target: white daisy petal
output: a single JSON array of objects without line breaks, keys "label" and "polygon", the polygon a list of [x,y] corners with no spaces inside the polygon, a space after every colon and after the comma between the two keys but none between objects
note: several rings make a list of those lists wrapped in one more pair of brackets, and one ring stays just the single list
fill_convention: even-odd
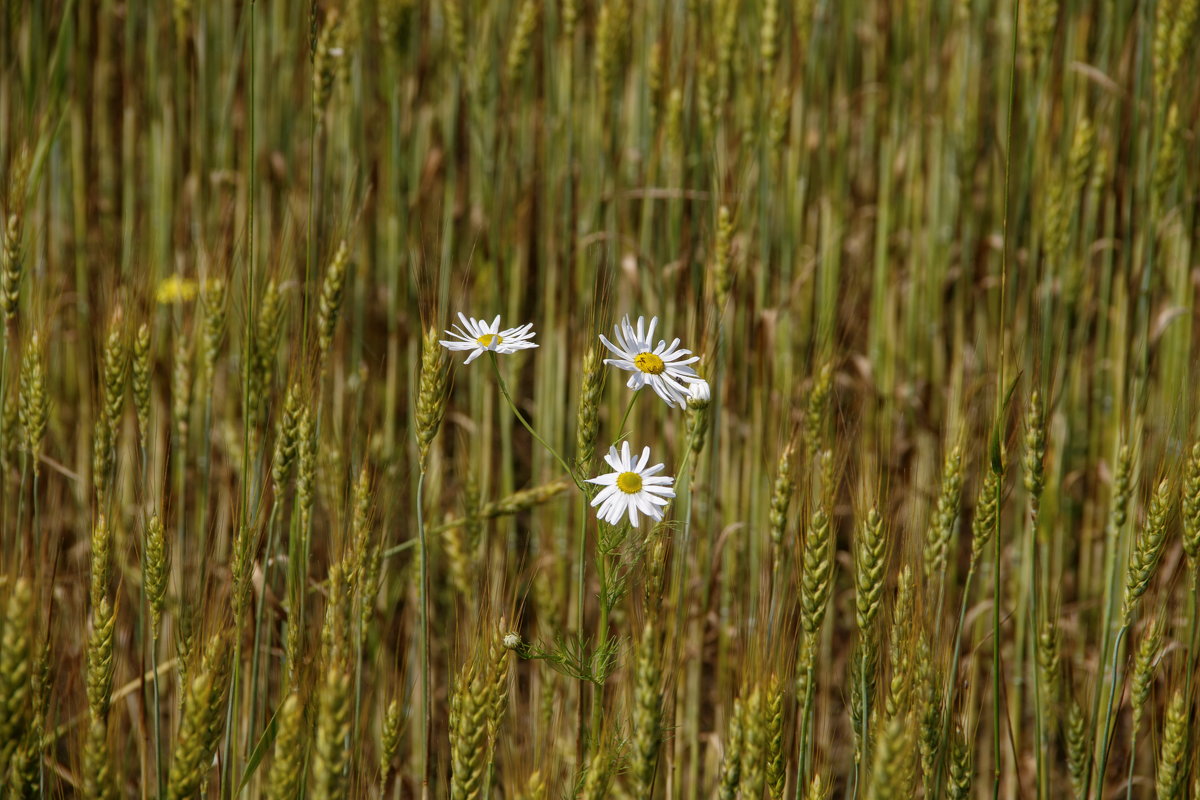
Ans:
[{"label": "white daisy petal", "polygon": [[614,485],[608,485],[598,493],[591,503],[592,507],[605,503],[619,491]]},{"label": "white daisy petal", "polygon": [[610,499],[602,508],[600,516],[603,519],[614,525],[618,524],[621,518],[624,508],[624,503],[615,499]]},{"label": "white daisy petal", "polygon": [[515,339],[524,337],[526,330],[530,327],[530,323],[526,325],[507,329],[500,331],[501,336],[505,339]]},{"label": "white daisy petal", "polygon": [[664,374],[657,377],[667,386],[672,390],[672,395],[684,395],[688,392],[686,388],[675,376]]},{"label": "white daisy petal", "polygon": [[651,387],[660,398],[664,400],[668,406],[674,407],[675,404],[672,396],[661,381],[654,380],[650,382]]},{"label": "white daisy petal", "polygon": [[[598,336],[602,344],[611,352],[623,358],[625,356],[626,350],[615,345],[602,334]],[[605,363],[608,363],[607,358]]]}]

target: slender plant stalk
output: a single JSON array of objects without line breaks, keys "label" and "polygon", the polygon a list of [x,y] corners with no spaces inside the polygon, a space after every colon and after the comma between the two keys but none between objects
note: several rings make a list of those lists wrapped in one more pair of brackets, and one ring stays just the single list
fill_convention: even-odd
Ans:
[{"label": "slender plant stalk", "polygon": [[1099,733],[1100,757],[1096,771],[1096,784],[1098,788],[1103,786],[1110,749],[1111,735],[1112,715],[1116,693],[1118,663],[1123,641],[1129,630],[1129,624],[1123,624],[1119,630],[1113,645],[1112,658],[1110,666],[1111,680],[1104,713],[1104,721]]},{"label": "slender plant stalk", "polygon": [[[257,708],[259,699],[266,705],[266,697],[258,695],[261,657],[263,648],[269,650],[273,632],[273,623],[266,615],[266,593],[265,589],[258,594],[255,611],[253,646],[251,657],[251,689],[256,693],[252,708]],[[270,577],[273,571],[278,535],[278,514],[281,498],[274,498],[267,522],[267,543],[265,553],[263,570],[264,576],[264,587],[271,585]],[[252,741],[257,732],[257,713],[252,711],[248,735]],[[266,638],[263,642],[264,620],[265,620]]]},{"label": "slender plant stalk", "polygon": [[993,554],[994,572],[993,577],[992,638],[992,653],[993,713],[992,727],[993,747],[993,799],[997,800],[1000,792],[1002,739],[1001,734],[1002,686],[1003,680],[1000,649],[1002,644],[1000,636],[1000,611],[1002,587],[1001,582],[1001,549],[999,525],[1000,519],[1001,483],[997,481],[996,492],[996,518],[993,533]]},{"label": "slender plant stalk", "polygon": [[[578,531],[576,545],[576,607],[577,611],[576,628],[576,644],[577,652],[583,652],[585,625],[587,562],[587,525],[589,505],[589,493],[585,490],[581,495]],[[577,701],[576,738],[576,762],[581,765],[585,763],[587,752],[585,697],[584,685],[580,681]]]},{"label": "slender plant stalk", "polygon": [[432,733],[432,711],[430,682],[428,593],[429,587],[428,562],[428,547],[424,519],[423,505],[426,470],[423,466],[419,473],[416,494],[416,509],[419,544],[419,612],[420,688],[422,700],[422,714],[420,746],[422,777],[422,797],[427,800],[432,769],[429,746]]},{"label": "slender plant stalk", "polygon": [[1040,666],[1037,660],[1038,636],[1040,629],[1039,599],[1037,571],[1038,560],[1037,519],[1036,513],[1031,520],[1031,555],[1029,568],[1030,590],[1030,611],[1029,618],[1030,662],[1033,682],[1033,701],[1035,725],[1035,771],[1037,797],[1041,800],[1048,795],[1048,776],[1044,761],[1044,751],[1047,743],[1043,717],[1044,699]]},{"label": "slender plant stalk", "polygon": [[581,491],[586,493],[585,488],[580,481],[575,472],[558,452],[536,432],[514,403],[499,369],[495,353],[489,351],[489,355],[498,386],[506,402],[521,424],[540,445],[553,456],[566,473]]},{"label": "slender plant stalk", "polygon": [[[1112,526],[1108,537],[1106,558],[1107,566],[1105,578],[1105,590],[1107,598],[1104,616],[1102,622],[1100,655],[1101,665],[1108,655],[1116,600],[1116,550],[1120,539],[1121,531]],[[1101,700],[1104,683],[1104,673],[1100,673],[1093,694],[1090,727],[1088,759],[1083,791],[1080,800],[1086,800],[1090,791],[1092,775],[1092,761],[1094,757]],[[1115,664],[1117,656],[1114,648],[1111,680],[1115,681]]]},{"label": "slender plant stalk", "polygon": [[[256,0],[251,0],[248,7],[249,71],[249,127],[247,159],[247,179],[248,187],[246,229],[245,309],[243,324],[243,337],[241,402],[243,414],[241,474],[239,505],[240,520],[246,537],[251,537],[250,526],[251,442],[250,427],[252,423],[250,388],[255,322],[255,275],[256,255],[254,217],[256,194],[256,42]],[[241,716],[236,712],[240,704],[242,646],[243,636],[235,636],[231,683],[228,695],[225,733],[222,789],[224,798],[232,796],[239,755],[238,732]],[[240,629],[246,621],[234,619],[234,625]],[[238,553],[232,553],[233,559],[239,558]]]},{"label": "slender plant stalk", "polygon": [[1197,655],[1196,651],[1200,643],[1200,560],[1192,568],[1189,575],[1190,603],[1189,611],[1190,619],[1189,624],[1188,667],[1185,672],[1185,698],[1191,699],[1196,667]]},{"label": "slender plant stalk", "polygon": [[[994,558],[992,622],[993,626],[992,656],[993,712],[993,800],[998,800],[1000,794],[1002,741],[1000,727],[1003,675],[1001,669],[1000,604],[1001,598],[1001,560],[1002,551],[1000,531],[1002,496],[1002,481],[997,481],[995,489],[995,514],[993,536]],[[1017,62],[1018,21],[1020,16],[1020,0],[1014,0],[1011,22],[1010,67],[1005,143],[1004,188],[1002,219],[1001,282],[999,317],[1003,321],[1007,308],[1009,233],[1009,205],[1012,147],[1012,121],[1014,105]],[[1003,473],[1003,454],[1000,449],[1000,429],[1005,401],[1006,330],[1005,324],[999,324],[1000,340],[999,365],[997,370],[995,429],[993,445],[996,451],[991,454],[994,463],[992,467],[997,474]]]},{"label": "slender plant stalk", "polygon": [[[954,642],[951,653],[950,670],[946,685],[940,737],[941,742],[949,741],[950,726],[953,715],[954,701],[966,614],[970,599],[971,590],[976,571],[975,562],[973,558],[964,580],[962,598],[955,628]],[[943,747],[939,752],[938,764],[934,786],[940,790],[942,786],[947,749]]]},{"label": "slender plant stalk", "polygon": [[[599,616],[596,641],[594,647],[596,651],[606,648],[608,637],[610,606],[608,579],[607,555],[597,549],[595,561],[599,584]],[[593,674],[592,708],[589,740],[593,743],[599,743],[602,729],[604,681],[596,680]]]}]

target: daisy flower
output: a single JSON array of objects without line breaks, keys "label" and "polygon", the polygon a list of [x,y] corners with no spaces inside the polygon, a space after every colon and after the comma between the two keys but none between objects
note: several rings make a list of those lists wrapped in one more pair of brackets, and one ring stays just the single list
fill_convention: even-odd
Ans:
[{"label": "daisy flower", "polygon": [[441,345],[452,351],[471,351],[463,364],[468,364],[487,351],[508,354],[525,349],[535,348],[539,345],[529,340],[537,334],[531,330],[532,322],[522,326],[500,330],[500,318],[498,314],[490,324],[474,318],[467,317],[460,312],[458,316],[462,325],[455,324],[446,333],[451,339],[438,341]]},{"label": "daisy flower", "polygon": [[633,373],[626,386],[637,390],[647,385],[671,407],[684,408],[689,394],[689,385],[704,381],[689,365],[699,360],[699,356],[691,356],[691,351],[679,348],[680,341],[677,337],[669,346],[663,339],[654,346],[653,341],[657,318],[652,317],[647,330],[644,317],[639,317],[635,329],[627,315],[620,324],[614,327],[616,345],[600,334],[600,341],[617,357],[605,359],[605,363]]},{"label": "daisy flower", "polygon": [[615,470],[586,481],[603,487],[590,504],[594,507],[599,506],[598,518],[616,526],[626,514],[632,526],[636,528],[639,523],[639,512],[656,522],[662,519],[664,507],[675,494],[672,477],[658,475],[665,468],[662,463],[647,467],[650,457],[650,447],[643,448],[640,459],[631,456],[629,442],[624,442],[620,451],[613,445],[604,459]]}]

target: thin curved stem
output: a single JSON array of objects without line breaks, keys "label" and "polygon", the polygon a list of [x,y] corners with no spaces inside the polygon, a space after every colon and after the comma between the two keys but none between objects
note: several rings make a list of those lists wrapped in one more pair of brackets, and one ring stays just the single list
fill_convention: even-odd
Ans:
[{"label": "thin curved stem", "polygon": [[1002,587],[1001,582],[1001,565],[1002,553],[1000,534],[1001,481],[997,481],[995,497],[996,507],[994,527],[992,532],[994,552],[993,597],[992,620],[993,630],[992,653],[993,713],[993,796],[994,800],[999,798],[1002,773],[1001,768],[1001,757],[1002,751],[1000,717],[1002,706],[1002,691],[1003,675],[1001,669],[1000,607]]},{"label": "thin curved stem", "polygon": [[[1110,526],[1106,550],[1105,581],[1106,602],[1101,639],[1100,662],[1102,664],[1108,650],[1112,627],[1112,620],[1115,613],[1116,550],[1120,539],[1120,530]],[[1098,677],[1093,697],[1089,729],[1089,742],[1088,761],[1084,789],[1079,800],[1085,800],[1090,794],[1092,775],[1092,762],[1094,758],[1100,707],[1100,700],[1103,687],[1104,677],[1101,673]],[[1114,649],[1114,664],[1116,656]],[[1115,679],[1115,665],[1113,669]]]},{"label": "thin curved stem", "polygon": [[619,440],[624,436],[625,428],[628,419],[634,404],[641,390],[637,389],[631,396],[621,420],[620,426],[618,428],[618,433],[615,438]]},{"label": "thin curved stem", "polygon": [[157,791],[157,796],[162,797],[164,788],[162,767],[163,763],[162,754],[161,719],[161,703],[159,679],[159,666],[157,656],[157,650],[159,638],[157,627],[153,627],[151,634],[150,659],[151,663],[153,708],[154,712],[153,731],[155,754],[155,783]]},{"label": "thin curved stem", "polygon": [[[255,279],[255,224],[254,215],[256,186],[255,175],[256,126],[255,101],[256,77],[256,1],[249,0],[249,92],[251,99],[249,106],[249,136],[247,158],[247,179],[248,185],[245,290],[246,311],[243,332],[243,352],[241,397],[243,417],[242,436],[242,470],[239,502],[241,521],[249,538],[250,499],[251,429],[252,420],[250,390],[250,377],[255,321],[254,287]],[[239,636],[235,644],[235,658],[232,680],[227,703],[227,722],[224,740],[225,761],[223,767],[225,796],[232,796],[233,776],[237,774],[239,716],[234,712],[240,702],[242,645],[243,637]],[[236,619],[235,624],[239,628],[245,624],[245,619]]]},{"label": "thin curved stem", "polygon": [[1118,631],[1114,644],[1110,668],[1111,676],[1110,689],[1105,711],[1104,724],[1100,732],[1102,739],[1103,745],[1096,775],[1096,785],[1098,792],[1102,791],[1103,784],[1110,748],[1110,726],[1117,682],[1117,670],[1119,654],[1124,637],[1128,634],[1129,624],[1123,624]]},{"label": "thin curved stem", "polygon": [[677,597],[676,602],[676,643],[678,647],[684,636],[684,606],[682,601],[684,574],[686,570],[686,556],[689,551],[692,511],[692,476],[683,467],[691,453],[695,432],[687,437],[686,446],[686,451],[679,470],[676,485],[686,476],[686,487],[682,493],[685,502],[683,526],[681,536],[681,544],[677,556],[678,560],[675,571],[675,577]]},{"label": "thin curved stem", "polygon": [[[947,742],[952,715],[955,687],[957,679],[965,619],[973,581],[977,568],[976,559],[972,558],[965,577],[952,654],[949,679],[946,690],[940,741]],[[935,783],[936,791],[940,794],[947,747],[942,747],[939,753]]]},{"label": "thin curved stem", "polygon": [[516,417],[535,440],[552,455],[580,490],[584,492],[584,488],[574,471],[557,451],[537,433],[517,407],[511,396],[499,369],[495,353],[489,351],[489,356],[501,393]]},{"label": "thin curved stem", "polygon": [[1126,784],[1126,800],[1132,800],[1132,784],[1136,758],[1136,747],[1138,730],[1136,726],[1131,732],[1130,749],[1128,764]]},{"label": "thin curved stem", "polygon": [[[682,654],[687,633],[686,628],[684,596],[688,554],[691,550],[691,526],[693,507],[692,496],[693,474],[680,468],[676,485],[681,481],[686,480],[686,487],[682,493],[684,500],[684,515],[680,546],[673,556],[676,561],[674,568],[673,591],[675,606],[675,637],[673,642],[675,663],[682,663]],[[681,676],[682,695],[676,694],[676,704],[673,713],[679,727],[684,731],[686,726],[679,726],[680,705],[684,706],[682,713],[686,716],[690,710],[680,700],[689,701],[686,685],[690,677]],[[686,460],[692,449],[696,432],[694,427],[685,442],[685,455],[681,462]],[[675,785],[678,763],[673,759],[670,764],[669,784]],[[688,662],[689,674],[695,662]],[[686,746],[686,740],[681,736],[680,741]]]},{"label": "thin curved stem", "polygon": [[[1187,656],[1187,664],[1185,684],[1185,701],[1190,702],[1192,697],[1193,679],[1196,669],[1195,661],[1198,637],[1200,637],[1200,620],[1198,616],[1200,612],[1200,567],[1194,564],[1189,564],[1191,601],[1190,606],[1190,629]],[[1195,736],[1191,732],[1189,728],[1189,736]]]},{"label": "thin curved stem", "polygon": [[[598,543],[595,561],[599,583],[599,618],[596,643],[593,650],[593,654],[606,647],[608,637],[610,602],[607,575],[607,555],[601,551]],[[590,741],[595,745],[599,742],[603,717],[603,699],[604,681],[597,681],[593,661],[592,670],[593,685],[590,733]]]},{"label": "thin curved stem", "polygon": [[[253,644],[251,659],[251,691],[257,691],[260,669],[260,661],[262,649],[261,638],[264,626],[263,621],[266,610],[266,587],[270,586],[271,569],[275,561],[275,550],[277,541],[278,513],[282,498],[277,497],[272,500],[271,510],[267,522],[268,539],[265,552],[263,569],[264,575],[264,591],[259,592],[256,605]],[[256,732],[257,702],[251,710],[251,720],[249,734],[252,741]],[[272,631],[268,627],[267,636]],[[268,638],[267,649],[270,646]]]},{"label": "thin curved stem", "polygon": [[[8,357],[8,342],[9,338],[7,321],[0,315],[0,414],[2,414],[7,395],[6,381]],[[0,530],[3,530],[7,515],[8,504],[0,501]],[[0,452],[0,467],[7,473],[7,447],[4,447],[4,452]],[[0,557],[9,556],[7,542],[0,542]],[[4,500],[5,486],[0,483],[0,500]]]},{"label": "thin curved stem", "polygon": [[420,645],[422,713],[420,744],[422,779],[422,797],[428,799],[431,770],[429,755],[429,743],[432,717],[431,710],[428,599],[428,552],[423,511],[423,493],[426,471],[423,465],[418,478],[416,502],[416,510],[419,541],[419,567],[420,571],[419,602],[420,625],[419,638]]},{"label": "thin curved stem", "polygon": [[1041,618],[1039,612],[1040,587],[1038,578],[1039,556],[1038,527],[1038,512],[1034,509],[1031,513],[1030,539],[1029,589],[1030,593],[1029,608],[1029,618],[1031,647],[1034,657],[1031,662],[1034,704],[1035,735],[1037,745],[1035,749],[1036,777],[1036,797],[1041,800],[1049,796],[1048,776],[1045,763],[1045,752],[1048,745],[1043,717],[1041,668],[1037,658]]},{"label": "thin curved stem", "polygon": [[[582,653],[585,627],[587,540],[588,495],[585,491],[581,497],[581,504],[579,528],[577,539],[577,567],[576,586],[577,590],[576,605],[577,609],[576,632],[578,649]],[[585,714],[584,687],[581,681],[577,705],[576,753],[578,763],[584,763],[586,734],[586,718]]]}]

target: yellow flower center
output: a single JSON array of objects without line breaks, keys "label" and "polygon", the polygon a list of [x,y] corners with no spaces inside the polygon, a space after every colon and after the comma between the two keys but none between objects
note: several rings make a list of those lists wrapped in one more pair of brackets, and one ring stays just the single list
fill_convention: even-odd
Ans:
[{"label": "yellow flower center", "polygon": [[503,337],[498,334],[487,333],[477,337],[477,343],[486,348],[502,343]]},{"label": "yellow flower center", "polygon": [[662,359],[658,355],[648,352],[644,352],[635,356],[633,360],[635,366],[642,372],[652,374],[660,374],[665,371],[665,365]]},{"label": "yellow flower center", "polygon": [[621,473],[617,476],[616,483],[617,488],[623,492],[629,494],[633,494],[641,491],[643,483],[640,475],[635,472],[629,471]]}]

